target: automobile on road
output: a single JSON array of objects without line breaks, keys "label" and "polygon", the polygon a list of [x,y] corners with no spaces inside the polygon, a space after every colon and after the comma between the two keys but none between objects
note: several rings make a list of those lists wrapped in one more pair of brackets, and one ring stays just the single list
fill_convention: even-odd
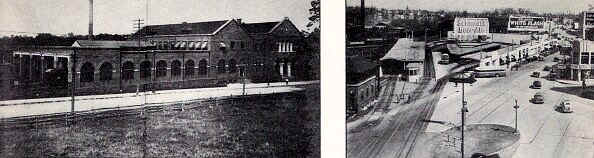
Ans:
[{"label": "automobile on road", "polygon": [[543,70],[546,71],[550,71],[552,67],[548,65],[544,67]]},{"label": "automobile on road", "polygon": [[531,77],[539,78],[540,74],[540,72],[536,72],[536,71],[532,73]]},{"label": "automobile on road", "polygon": [[538,92],[533,96],[534,97],[530,99],[530,103],[531,102],[535,104],[543,104],[544,102],[544,96],[542,92]]},{"label": "automobile on road", "polygon": [[571,105],[569,100],[567,99],[563,99],[560,103],[554,106],[554,109],[559,112],[564,113],[571,113],[574,111],[571,109]]},{"label": "automobile on road", "polygon": [[533,85],[530,85],[530,88],[537,89],[541,89],[542,87],[542,83],[539,81],[535,81],[531,84]]}]

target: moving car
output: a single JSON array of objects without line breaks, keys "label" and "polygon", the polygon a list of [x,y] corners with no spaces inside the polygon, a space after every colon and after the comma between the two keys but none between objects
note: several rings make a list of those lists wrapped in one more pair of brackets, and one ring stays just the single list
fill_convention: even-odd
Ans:
[{"label": "moving car", "polygon": [[548,66],[545,66],[543,70],[546,71],[550,71],[552,67],[547,65]]},{"label": "moving car", "polygon": [[544,102],[544,96],[542,92],[538,92],[533,96],[534,97],[530,99],[530,103],[531,102],[535,104],[543,104]]},{"label": "moving car", "polygon": [[554,109],[559,112],[564,113],[572,113],[573,111],[572,112],[570,101],[567,99],[563,99],[560,103],[554,106]]},{"label": "moving car", "polygon": [[537,89],[541,89],[542,87],[542,83],[539,81],[535,81],[531,84],[533,85],[530,85],[530,88]]},{"label": "moving car", "polygon": [[532,73],[531,77],[539,78],[540,74],[540,72],[536,72],[536,71]]}]

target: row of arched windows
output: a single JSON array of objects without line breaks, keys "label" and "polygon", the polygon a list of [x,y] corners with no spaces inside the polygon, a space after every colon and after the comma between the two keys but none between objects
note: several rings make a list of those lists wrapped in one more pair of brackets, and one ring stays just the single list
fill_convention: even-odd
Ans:
[{"label": "row of arched windows", "polygon": [[[208,71],[208,63],[204,58],[198,62],[198,66],[196,71],[195,61],[191,60],[186,61],[185,66],[185,73],[184,71],[185,76],[193,76],[197,73],[199,75],[207,75]],[[234,59],[230,59],[228,63],[222,59],[217,62],[217,72],[220,73],[227,73],[225,72],[233,73],[237,72],[238,68],[237,63]],[[94,77],[95,67],[91,63],[87,62],[82,65],[80,72],[81,72],[81,82],[90,82],[94,81]],[[99,71],[100,76],[99,79],[101,81],[107,81],[112,80],[113,67],[111,63],[107,62],[101,64]],[[134,74],[135,66],[133,62],[129,61],[123,63],[122,68],[122,80],[130,80],[134,79]],[[143,61],[140,65],[140,79],[150,79],[151,73],[152,63],[149,61]],[[156,63],[155,72],[155,77],[158,78],[165,77],[167,73],[167,62],[164,60],[160,60]],[[181,62],[178,60],[173,60],[170,65],[171,76],[180,76],[182,72],[181,66]]]}]

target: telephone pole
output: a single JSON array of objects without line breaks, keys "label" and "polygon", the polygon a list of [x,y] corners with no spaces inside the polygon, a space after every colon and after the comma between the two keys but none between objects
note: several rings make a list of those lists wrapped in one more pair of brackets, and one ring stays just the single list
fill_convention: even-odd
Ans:
[{"label": "telephone pole", "polygon": [[143,23],[144,25],[144,20],[139,18],[140,19],[133,20],[134,24],[134,28],[138,30],[137,33],[138,46],[138,47],[140,51],[141,41],[141,34],[140,30],[141,30]]}]

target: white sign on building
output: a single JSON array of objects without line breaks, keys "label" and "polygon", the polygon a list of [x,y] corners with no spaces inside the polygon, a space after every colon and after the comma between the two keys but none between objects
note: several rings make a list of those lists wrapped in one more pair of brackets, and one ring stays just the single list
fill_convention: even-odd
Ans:
[{"label": "white sign on building", "polygon": [[454,23],[454,33],[464,35],[488,35],[489,33],[489,22],[488,18],[455,18]]},{"label": "white sign on building", "polygon": [[483,36],[488,36],[489,34],[489,22],[488,18],[455,18],[454,23],[454,28],[453,33],[452,35],[457,39],[463,41],[469,41],[477,38],[482,35]]}]

